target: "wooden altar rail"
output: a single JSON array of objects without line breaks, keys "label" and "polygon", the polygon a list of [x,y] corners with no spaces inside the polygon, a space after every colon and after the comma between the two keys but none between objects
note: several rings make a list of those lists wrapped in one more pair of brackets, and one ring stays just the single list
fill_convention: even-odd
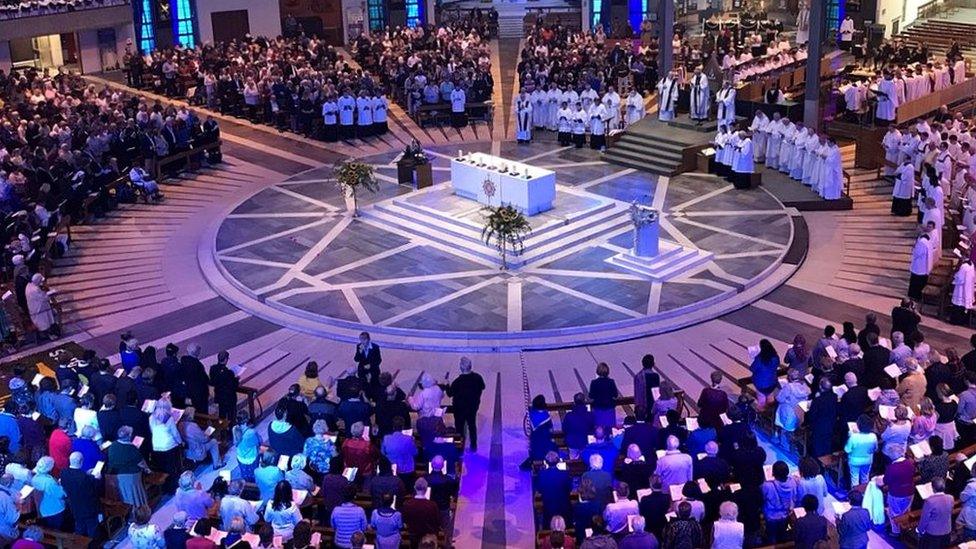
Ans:
[{"label": "wooden altar rail", "polygon": [[951,105],[960,101],[976,96],[976,78],[971,77],[963,82],[939,91],[928,94],[913,101],[908,102],[899,106],[896,113],[896,123],[901,124],[926,115],[936,110],[943,105]]},{"label": "wooden altar rail", "polygon": [[[772,88],[774,84],[778,84],[779,89],[784,90],[802,86],[805,82],[805,70],[806,60],[794,63],[793,68],[754,80],[748,82],[741,87],[737,89],[736,96],[737,101],[763,102],[766,91]],[[821,59],[820,66],[821,77],[828,76],[835,72],[831,66],[832,59]]]}]

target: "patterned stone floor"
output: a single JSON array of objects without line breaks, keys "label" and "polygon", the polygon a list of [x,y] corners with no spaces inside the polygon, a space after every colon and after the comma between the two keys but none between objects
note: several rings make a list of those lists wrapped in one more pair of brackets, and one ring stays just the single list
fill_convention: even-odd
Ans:
[{"label": "patterned stone floor", "polygon": [[[435,186],[420,193],[396,184],[395,151],[366,157],[378,175],[380,191],[359,198],[361,217],[350,218],[328,166],[310,170],[243,199],[219,225],[213,249],[223,275],[253,298],[289,314],[369,327],[433,331],[506,333],[573,329],[588,330],[693,311],[702,303],[733,297],[777,266],[794,241],[793,214],[765,191],[729,192],[733,187],[716,178],[690,174],[666,179],[604,163],[596,151],[557,147],[549,142],[524,145],[497,143],[465,146],[465,151],[489,152],[557,172],[557,197],[554,210],[529,218],[534,230],[526,240],[525,265],[506,271],[499,271],[495,251],[479,241],[482,212],[478,203],[454,196],[450,189],[450,159],[458,149],[453,146],[429,147]],[[661,238],[667,244],[712,255],[660,282],[608,261],[631,246],[631,228],[627,206],[634,200],[662,211]]]}]

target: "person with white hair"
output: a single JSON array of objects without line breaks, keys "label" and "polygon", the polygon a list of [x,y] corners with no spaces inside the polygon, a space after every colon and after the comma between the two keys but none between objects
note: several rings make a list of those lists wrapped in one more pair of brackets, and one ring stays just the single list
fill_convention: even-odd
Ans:
[{"label": "person with white hair", "polygon": [[235,479],[228,484],[228,490],[227,495],[222,498],[219,507],[219,514],[221,521],[221,526],[224,530],[228,529],[235,518],[243,520],[246,526],[250,527],[257,523],[259,519],[253,504],[249,501],[240,497],[244,487],[244,481],[239,479]]},{"label": "person with white hair", "polygon": [[693,464],[691,456],[681,452],[679,448],[680,442],[676,436],[672,435],[667,437],[665,454],[658,459],[655,472],[661,479],[663,490],[668,491],[672,485],[680,486],[693,479]]},{"label": "person with white hair", "polygon": [[55,464],[53,458],[45,456],[39,459],[34,469],[34,475],[31,481],[31,485],[39,495],[39,501],[37,505],[37,510],[39,517],[39,522],[45,527],[59,530],[63,528],[66,495],[60,483],[52,475]]},{"label": "person with white hair", "polygon": [[471,452],[477,452],[477,415],[480,405],[482,394],[486,388],[485,383],[481,375],[473,371],[472,361],[466,356],[459,359],[459,368],[460,374],[447,388],[447,394],[452,400],[456,430],[463,437],[470,447]]},{"label": "person with white hair", "polygon": [[722,503],[719,509],[720,519],[714,523],[713,530],[713,542],[710,549],[742,549],[744,542],[744,527],[743,523],[737,521],[738,513],[738,505],[730,500]]},{"label": "person with white hair", "polygon": [[93,476],[84,466],[84,456],[78,451],[71,453],[69,457],[69,468],[60,472],[60,482],[67,499],[67,506],[73,516],[75,525],[74,532],[78,534],[94,538],[99,521],[98,517],[101,510],[100,495],[100,481]]},{"label": "person with white hair", "polygon": [[194,409],[202,413],[209,413],[210,378],[200,359],[202,350],[200,344],[192,343],[187,346],[187,354],[180,359],[180,366],[177,374],[187,389],[186,393]]},{"label": "person with white hair", "polygon": [[412,408],[417,411],[421,417],[428,417],[438,415],[444,395],[444,392],[428,372],[424,372],[418,385],[420,389],[408,398],[409,402]]},{"label": "person with white hair", "polygon": [[310,475],[304,471],[307,464],[306,456],[302,454],[298,454],[291,457],[290,468],[285,474],[285,478],[290,484],[293,489],[298,490],[312,491],[315,486],[314,481]]},{"label": "person with white hair", "polygon": [[195,420],[196,411],[192,406],[184,409],[183,415],[178,425],[179,430],[186,444],[185,458],[196,463],[203,462],[209,454],[214,471],[224,466],[224,460],[221,459],[219,442],[207,434]]},{"label": "person with white hair", "polygon": [[168,400],[162,399],[157,402],[154,410],[149,419],[149,423],[151,434],[153,461],[157,469],[169,474],[162,488],[165,494],[171,493],[175,490],[180,469],[180,448],[183,442],[172,413],[172,407]]},{"label": "person with white hair", "polygon": [[25,289],[25,293],[27,305],[31,320],[40,335],[51,336],[57,336],[58,331],[54,311],[50,294],[44,287],[45,280],[42,274],[36,272],[32,277],[30,282]]},{"label": "person with white hair", "polygon": [[195,477],[192,471],[187,470],[180,475],[178,482],[179,486],[173,498],[172,502],[178,512],[184,512],[190,520],[196,521],[207,517],[208,512],[214,501],[210,494],[203,489],[202,485]]}]

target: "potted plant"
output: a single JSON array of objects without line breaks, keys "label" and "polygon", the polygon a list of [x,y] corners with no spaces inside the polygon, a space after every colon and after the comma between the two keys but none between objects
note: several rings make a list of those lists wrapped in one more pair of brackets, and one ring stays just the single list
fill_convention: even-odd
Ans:
[{"label": "potted plant", "polygon": [[524,249],[524,238],[531,230],[528,220],[521,212],[509,205],[502,205],[497,207],[487,207],[483,210],[485,214],[482,238],[487,245],[494,245],[499,251],[502,262],[501,270],[508,270],[507,257],[509,253],[516,256],[520,255]]},{"label": "potted plant", "polygon": [[355,160],[346,160],[335,165],[334,172],[337,186],[343,194],[348,212],[354,217],[358,217],[358,210],[357,195],[363,190],[375,193],[379,188],[371,165]]}]

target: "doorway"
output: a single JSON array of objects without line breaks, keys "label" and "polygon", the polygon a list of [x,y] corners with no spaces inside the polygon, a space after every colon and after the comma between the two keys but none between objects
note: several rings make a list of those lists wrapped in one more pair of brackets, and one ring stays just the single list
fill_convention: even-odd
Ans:
[{"label": "doorway", "polygon": [[247,10],[235,10],[231,11],[211,12],[211,19],[213,31],[213,39],[215,43],[224,42],[237,39],[241,39],[250,32]]}]

